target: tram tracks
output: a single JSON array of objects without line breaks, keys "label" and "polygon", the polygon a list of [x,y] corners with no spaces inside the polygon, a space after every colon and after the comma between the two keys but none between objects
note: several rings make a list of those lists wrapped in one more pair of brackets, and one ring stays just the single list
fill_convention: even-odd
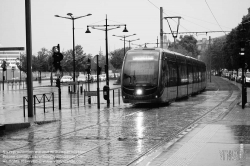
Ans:
[{"label": "tram tracks", "polygon": [[[179,139],[190,131],[197,126],[198,123],[210,113],[220,106],[225,102],[232,96],[234,87],[236,87],[232,84],[228,84],[226,85],[230,87],[226,87],[228,88],[223,87],[223,89],[230,89],[229,92],[228,96],[218,104],[212,108],[204,114],[195,120],[188,124],[184,127],[178,131],[174,133],[172,133],[170,137],[166,137],[168,138],[161,141],[157,144],[136,158],[129,162],[126,166],[136,165],[139,164],[140,160],[142,160],[146,156],[152,153],[157,149],[162,146],[163,146],[167,143],[181,135],[181,137],[179,137]],[[234,101],[230,103],[228,111],[218,119],[215,120],[217,120],[221,119],[227,115],[232,109],[233,107],[236,103],[240,96],[239,93],[238,95]],[[217,92],[220,90],[221,84],[216,81],[215,82],[218,88],[216,92]],[[172,145],[168,145],[167,147],[171,146]],[[172,143],[177,142],[175,141],[171,143],[174,144]],[[189,109],[188,107],[187,109]]]}]

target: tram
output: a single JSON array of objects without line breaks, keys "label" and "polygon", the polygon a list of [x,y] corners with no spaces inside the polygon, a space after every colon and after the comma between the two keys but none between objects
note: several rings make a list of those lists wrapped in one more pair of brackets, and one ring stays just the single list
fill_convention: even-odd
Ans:
[{"label": "tram", "polygon": [[125,56],[123,62],[121,74],[121,80],[122,98],[124,103],[131,103],[135,104],[144,103],[169,103],[177,99],[189,96],[200,92],[206,88],[206,64],[194,58],[187,56],[182,55],[182,54],[159,48],[136,48],[128,51]]}]

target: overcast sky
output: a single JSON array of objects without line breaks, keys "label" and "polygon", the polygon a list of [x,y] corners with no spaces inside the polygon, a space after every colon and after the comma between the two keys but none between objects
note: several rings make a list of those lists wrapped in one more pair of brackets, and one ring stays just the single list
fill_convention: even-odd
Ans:
[{"label": "overcast sky", "polygon": [[[50,49],[55,45],[60,44],[62,50],[72,49],[73,43],[72,20],[55,17],[54,15],[58,15],[67,17],[67,13],[71,13],[76,17],[85,15],[91,12],[92,16],[85,17],[75,20],[75,45],[79,44],[82,46],[85,53],[94,55],[98,54],[100,48],[105,54],[105,32],[103,31],[90,28],[91,34],[85,34],[87,25],[105,25],[105,19],[107,14],[108,25],[127,24],[128,33],[122,32],[124,27],[108,31],[108,36],[109,52],[123,47],[123,43],[122,38],[111,36],[116,34],[117,36],[137,34],[135,36],[127,37],[126,40],[134,40],[140,38],[140,40],[134,41],[134,44],[155,43],[159,37],[160,27],[160,13],[159,8],[163,7],[164,12],[163,17],[177,16],[181,16],[179,32],[208,31],[230,31],[238,25],[241,21],[243,16],[248,14],[248,9],[250,6],[250,0],[156,0],[31,0],[32,34],[32,52],[36,55],[39,50],[44,47]],[[25,0],[0,0],[0,46],[5,47],[26,47],[25,40]],[[193,35],[198,40],[204,38],[221,36],[225,33],[210,33],[206,35]],[[169,20],[172,30],[176,31],[178,19]],[[168,33],[170,30],[166,20],[163,21],[164,32]],[[172,35],[167,35],[168,39],[173,41]],[[156,45],[151,44],[150,46],[155,47]]]}]

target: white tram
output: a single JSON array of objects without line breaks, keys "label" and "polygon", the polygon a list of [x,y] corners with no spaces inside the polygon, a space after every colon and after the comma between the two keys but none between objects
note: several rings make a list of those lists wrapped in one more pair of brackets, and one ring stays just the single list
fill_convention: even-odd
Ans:
[{"label": "white tram", "polygon": [[186,97],[190,95],[195,94],[200,92],[206,88],[206,67],[204,63],[194,58],[159,48],[142,48],[136,49],[129,50],[126,54],[124,58],[122,69],[121,80],[122,97],[124,103],[167,103],[180,98]]}]

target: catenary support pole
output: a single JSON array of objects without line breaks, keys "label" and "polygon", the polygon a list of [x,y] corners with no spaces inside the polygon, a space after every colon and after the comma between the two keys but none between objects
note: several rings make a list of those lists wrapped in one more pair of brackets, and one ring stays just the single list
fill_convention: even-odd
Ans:
[{"label": "catenary support pole", "polygon": [[32,73],[32,40],[31,23],[31,5],[30,0],[25,0],[25,7],[26,31],[26,46],[27,64],[27,85],[28,103],[28,117],[33,117],[33,90]]}]

